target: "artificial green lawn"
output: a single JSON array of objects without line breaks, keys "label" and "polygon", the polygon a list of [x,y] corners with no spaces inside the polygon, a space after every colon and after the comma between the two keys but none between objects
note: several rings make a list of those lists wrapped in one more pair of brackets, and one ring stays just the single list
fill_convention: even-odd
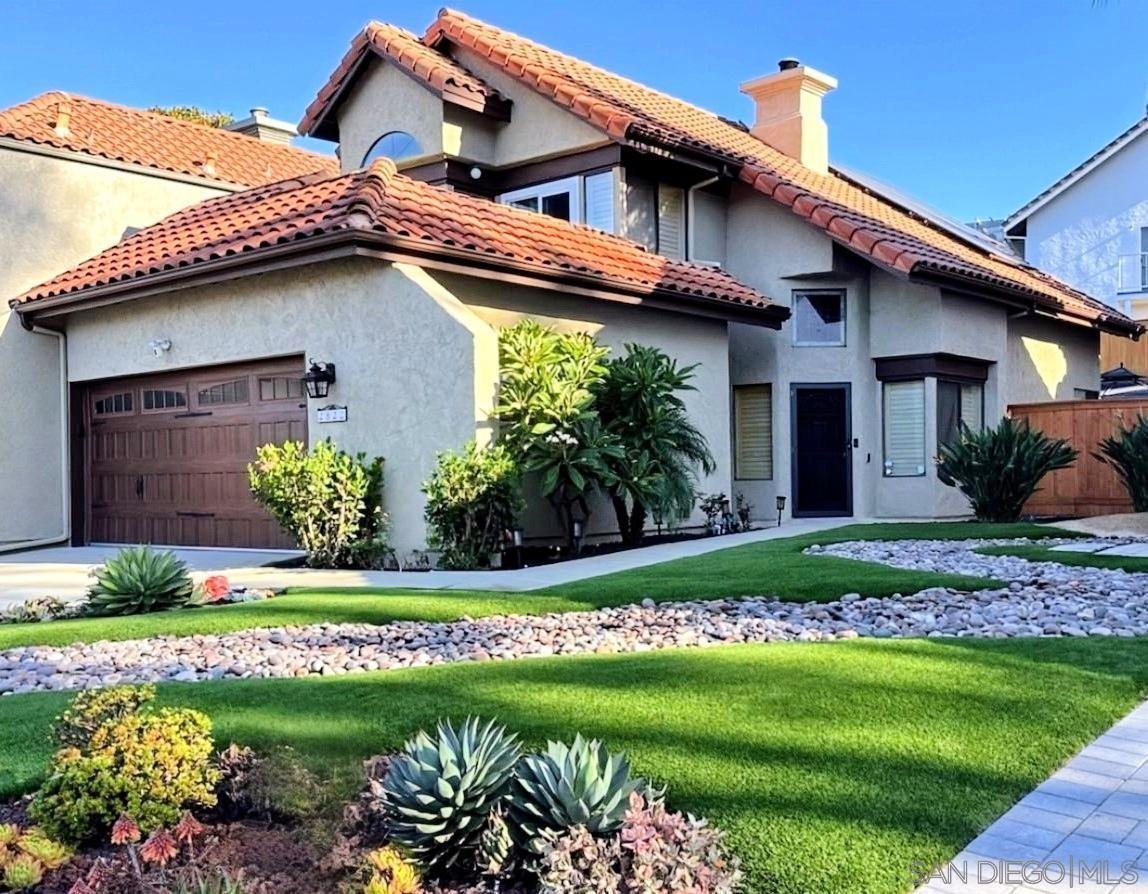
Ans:
[{"label": "artificial green lawn", "polygon": [[826,601],[854,591],[870,597],[912,592],[932,586],[975,589],[996,584],[985,579],[893,569],[886,566],[827,556],[806,556],[801,552],[810,545],[861,539],[880,539],[1073,536],[1052,528],[1028,524],[994,525],[953,522],[851,525],[823,532],[740,546],[527,593],[359,589],[293,590],[287,596],[266,602],[123,618],[70,620],[41,624],[0,626],[0,648],[34,644],[57,645],[80,641],[130,639],[165,634],[218,633],[247,628],[328,622],[381,624],[401,620],[449,621],[460,618],[515,613],[535,614],[582,610],[637,602],[646,598],[664,601],[772,594],[793,601]]},{"label": "artificial green lawn", "polygon": [[1049,548],[1035,545],[1027,546],[1002,546],[981,548],[977,551],[988,555],[1013,556],[1039,562],[1054,562],[1065,565],[1119,570],[1135,573],[1148,573],[1148,558],[1054,551]]},{"label": "artificial green lawn", "polygon": [[[288,742],[317,770],[340,772],[370,754],[395,749],[412,731],[442,716],[494,715],[523,733],[531,745],[583,730],[630,754],[638,771],[669,787],[671,805],[707,816],[730,832],[730,844],[745,862],[749,892],[883,894],[910,890],[909,863],[945,861],[1067,758],[1133,706],[1148,680],[1148,640],[1043,639],[1015,641],[878,641],[726,647],[606,657],[593,656],[445,667],[342,677],[204,683],[161,687],[161,702],[199,707],[213,715],[219,743],[235,740],[261,748]],[[68,697],[55,693],[0,697],[0,795],[33,789],[50,754],[49,728]]]}]

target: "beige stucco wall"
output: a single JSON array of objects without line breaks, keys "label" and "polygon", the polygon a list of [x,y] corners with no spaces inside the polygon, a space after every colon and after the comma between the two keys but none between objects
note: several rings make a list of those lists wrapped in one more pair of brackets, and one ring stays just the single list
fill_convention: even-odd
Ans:
[{"label": "beige stucco wall", "polygon": [[1009,320],[1007,330],[1008,360],[1003,391],[1003,404],[1074,399],[1075,389],[1094,390],[1099,389],[1099,333],[1087,327],[1067,325],[1042,317],[1025,317]]},{"label": "beige stucco wall", "polygon": [[366,153],[378,138],[391,131],[407,131],[419,142],[424,157],[443,153],[443,103],[438,96],[389,63],[376,58],[371,60],[340,106],[338,113],[340,159],[343,170],[353,170],[360,167]]},{"label": "beige stucco wall", "polygon": [[512,165],[610,143],[603,134],[554,102],[540,95],[491,65],[485,57],[464,47],[457,47],[456,52],[458,62],[513,102],[511,122],[497,125],[493,143],[493,154],[488,163],[498,166]]},{"label": "beige stucco wall", "polygon": [[[385,505],[391,517],[393,544],[401,552],[425,545],[420,487],[432,467],[435,451],[458,447],[476,435],[475,354],[494,351],[493,338],[467,328],[467,312],[446,293],[429,295],[417,271],[360,259],[299,268],[76,314],[68,319],[70,376],[78,381],[294,354],[336,363],[338,375],[328,402],[348,406],[348,422],[318,424],[315,411],[328,401],[308,401],[310,440],[329,437],[342,448],[385,457]],[[157,359],[147,347],[149,338],[169,337],[173,349]]]},{"label": "beige stucco wall", "polygon": [[26,332],[8,306],[9,299],[118,241],[127,226],[145,226],[193,202],[222,192],[215,188],[84,162],[74,154],[61,158],[0,146],[0,411],[0,543],[56,537],[63,533],[61,431],[64,409],[60,404],[59,350],[56,338]]}]

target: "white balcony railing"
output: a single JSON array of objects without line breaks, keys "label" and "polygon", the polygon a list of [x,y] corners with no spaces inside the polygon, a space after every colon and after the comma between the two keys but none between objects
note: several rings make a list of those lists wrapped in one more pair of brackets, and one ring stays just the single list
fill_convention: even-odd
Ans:
[{"label": "white balcony railing", "polygon": [[1148,252],[1120,255],[1118,259],[1118,293],[1129,293],[1148,292]]}]

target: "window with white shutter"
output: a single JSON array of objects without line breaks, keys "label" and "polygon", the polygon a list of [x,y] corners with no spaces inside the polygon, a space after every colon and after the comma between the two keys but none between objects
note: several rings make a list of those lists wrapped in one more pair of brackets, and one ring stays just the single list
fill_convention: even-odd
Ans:
[{"label": "window with white shutter", "polygon": [[658,216],[657,223],[658,245],[658,254],[669,258],[680,259],[685,257],[685,202],[684,189],[658,184]]},{"label": "window with white shutter", "polygon": [[926,469],[925,417],[925,380],[915,380],[902,382],[886,382],[883,387],[884,475],[888,477],[924,476]]},{"label": "window with white shutter", "polygon": [[584,179],[585,222],[588,226],[611,233],[615,232],[614,209],[614,174],[612,170],[595,174],[587,175]]},{"label": "window with white shutter", "polygon": [[734,388],[735,478],[740,480],[773,479],[772,402],[772,390],[769,384],[738,386]]}]

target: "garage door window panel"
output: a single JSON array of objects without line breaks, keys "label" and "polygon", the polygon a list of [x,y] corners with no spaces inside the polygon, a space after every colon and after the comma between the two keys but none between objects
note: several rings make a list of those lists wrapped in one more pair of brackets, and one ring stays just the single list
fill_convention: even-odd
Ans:
[{"label": "garage door window panel", "polygon": [[187,399],[185,391],[168,388],[158,388],[156,389],[142,389],[141,394],[141,413],[161,413],[187,409]]},{"label": "garage door window panel", "polygon": [[263,401],[284,400],[288,399],[297,400],[302,398],[302,383],[300,378],[287,376],[276,376],[259,378],[259,399]]},{"label": "garage door window panel", "polygon": [[245,405],[249,403],[249,380],[246,376],[228,381],[208,383],[200,383],[195,386],[197,407],[207,409],[217,407]]},{"label": "garage door window panel", "polygon": [[129,415],[134,414],[134,393],[130,391],[99,395],[93,397],[92,410],[94,416],[99,417]]}]

